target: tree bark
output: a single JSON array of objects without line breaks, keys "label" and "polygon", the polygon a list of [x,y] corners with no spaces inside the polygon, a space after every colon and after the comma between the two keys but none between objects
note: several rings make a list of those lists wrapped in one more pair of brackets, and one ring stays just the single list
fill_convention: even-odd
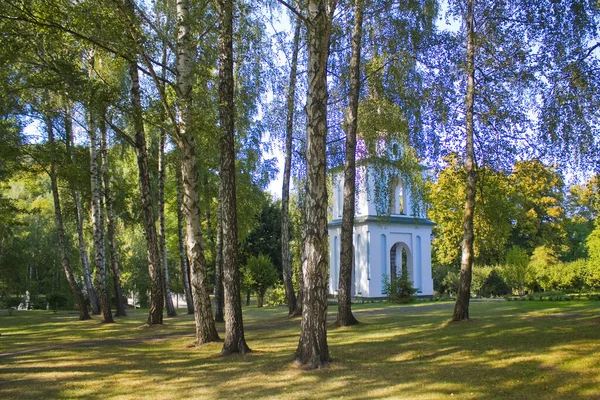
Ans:
[{"label": "tree bark", "polygon": [[208,279],[204,254],[199,201],[199,183],[194,136],[191,127],[192,118],[191,107],[192,74],[191,73],[192,53],[189,23],[189,0],[177,0],[177,23],[178,35],[176,61],[177,73],[176,96],[178,113],[179,131],[177,143],[180,150],[181,160],[182,179],[184,188],[183,205],[184,215],[186,222],[186,238],[188,253],[190,257],[196,329],[196,345],[219,340],[212,313],[208,287]]},{"label": "tree bark", "polygon": [[178,229],[178,241],[182,276],[182,280],[187,306],[188,314],[194,314],[194,303],[190,281],[190,271],[188,258],[185,243],[183,208],[183,193],[182,186],[181,169],[177,168],[176,170],[177,188],[177,207]]},{"label": "tree bark", "polygon": [[220,167],[222,191],[222,205],[223,269],[225,325],[226,335],[221,354],[226,355],[234,353],[247,353],[251,351],[245,342],[242,314],[242,309],[240,291],[240,275],[237,257],[237,220],[236,197],[235,149],[234,132],[234,88],[233,65],[233,0],[218,0],[219,12],[219,114],[221,132],[220,145]]},{"label": "tree bark", "polygon": [[224,322],[224,299],[223,276],[223,243],[222,210],[222,186],[220,180],[219,184],[217,212],[217,227],[215,251],[216,254],[215,259],[215,279],[214,294],[216,311],[215,309],[215,322]]},{"label": "tree bark", "polygon": [[120,317],[126,316],[126,301],[122,290],[116,240],[115,235],[115,215],[113,205],[113,200],[111,196],[110,183],[110,178],[108,170],[108,164],[107,137],[106,126],[102,119],[100,120],[101,142],[102,170],[102,175],[104,186],[104,202],[106,210],[106,217],[107,227],[106,236],[108,241],[109,259],[113,276],[116,301],[116,307],[115,316]]},{"label": "tree bark", "polygon": [[[165,298],[165,305],[167,309],[167,315],[174,318],[177,314],[173,302],[170,288],[167,251],[166,242],[165,219],[165,198],[164,191],[166,167],[165,162],[165,156],[166,134],[165,130],[161,126],[159,136],[158,159],[158,207],[159,229],[159,250],[162,257],[163,265],[163,271],[164,275],[162,280],[163,284],[163,291]],[[163,66],[161,74],[163,85],[162,89],[163,93],[166,91],[165,85],[166,75],[167,55],[167,39],[164,37],[162,45],[162,57],[161,61]],[[168,14],[166,23],[167,27],[171,25],[170,13]],[[163,121],[166,117],[164,109],[161,109],[161,118]]]},{"label": "tree bark", "polygon": [[344,182],[343,213],[342,217],[341,234],[340,266],[338,292],[338,310],[336,326],[348,326],[358,323],[351,310],[352,262],[353,258],[353,234],[355,210],[356,153],[356,141],[358,117],[358,104],[360,88],[360,68],[363,13],[363,0],[356,0],[354,7],[355,18],[352,39],[352,54],[350,62],[350,82],[349,105],[346,116],[346,138]]},{"label": "tree bark", "polygon": [[295,30],[294,34],[289,86],[287,97],[286,145],[285,146],[285,160],[283,178],[281,215],[282,255],[282,272],[289,315],[293,316],[296,309],[296,298],[293,285],[290,249],[289,200],[292,154],[292,144],[295,104],[295,97],[297,77],[297,68],[300,36],[301,20],[297,17]]},{"label": "tree bark", "polygon": [[[305,263],[306,259],[306,255],[302,249],[301,256],[300,269],[298,279],[298,292],[297,296],[296,307],[294,311],[293,317],[297,317],[302,316],[303,311],[304,297],[304,275],[303,270]],[[301,233],[301,243],[304,244],[306,240],[306,219],[305,215],[306,209],[304,204],[306,200],[302,200],[299,209],[301,213],[302,226]],[[306,186],[304,189],[304,193],[306,193]]]},{"label": "tree bark", "polygon": [[131,82],[130,92],[135,136],[135,146],[139,177],[143,219],[147,250],[148,266],[151,283],[151,291],[150,308],[147,323],[151,325],[163,324],[163,311],[164,301],[162,280],[163,276],[156,229],[156,223],[151,192],[145,132],[143,122],[143,111],[141,101],[141,93],[139,83],[138,67],[136,62],[129,62],[129,74]]},{"label": "tree bark", "polygon": [[172,299],[170,288],[168,270],[168,263],[166,243],[165,216],[164,210],[165,206],[164,192],[165,176],[165,157],[164,150],[166,139],[166,134],[163,129],[160,129],[160,134],[158,152],[158,206],[159,232],[159,249],[162,257],[163,271],[164,276],[162,280],[164,297],[168,317],[175,317],[177,314]]},{"label": "tree bark", "polygon": [[[84,284],[87,290],[87,294],[93,314],[100,315],[100,303],[92,282],[92,277],[83,229],[83,220],[82,203],[80,191],[76,189],[72,189],[72,194],[74,201],[76,210],[76,224],[78,239],[78,243],[83,272]],[[65,111],[64,123],[65,125],[66,144],[67,154],[71,165],[74,165],[74,158],[71,150],[73,137],[73,129],[71,111],[69,107]]]},{"label": "tree bark", "polygon": [[303,266],[304,288],[304,298],[300,338],[295,357],[297,363],[308,368],[323,368],[330,360],[327,341],[327,324],[328,248],[327,215],[328,197],[326,185],[326,147],[327,125],[327,68],[331,23],[327,8],[327,2],[323,0],[309,0],[307,20],[308,40],[308,88],[306,109],[307,113],[307,147],[306,152],[307,166],[306,219],[305,223],[306,238],[302,248],[306,258]]},{"label": "tree bark", "polygon": [[92,318],[89,314],[84,296],[76,280],[71,267],[66,245],[66,239],[65,235],[57,181],[56,170],[56,152],[52,122],[50,118],[46,116],[46,126],[48,135],[48,139],[52,152],[50,170],[51,185],[54,203],[55,221],[58,238],[58,242],[62,265],[70,288],[76,299],[79,311],[79,320],[88,320]]},{"label": "tree bark", "polygon": [[104,230],[101,195],[101,181],[98,175],[100,161],[97,154],[99,146],[92,106],[88,111],[88,116],[89,120],[88,127],[90,143],[90,164],[91,186],[92,204],[91,202],[92,220],[94,235],[94,246],[96,269],[95,280],[95,284],[100,302],[101,311],[104,323],[110,323],[114,322],[107,292],[106,283],[105,249]]},{"label": "tree bark", "polygon": [[473,140],[474,132],[473,117],[475,82],[474,77],[475,73],[474,64],[475,47],[474,40],[474,0],[468,0],[466,21],[467,31],[467,73],[466,112],[466,171],[467,175],[466,182],[466,198],[463,222],[463,233],[460,281],[452,321],[469,321],[469,305],[472,274],[474,231],[473,225],[477,177]]}]

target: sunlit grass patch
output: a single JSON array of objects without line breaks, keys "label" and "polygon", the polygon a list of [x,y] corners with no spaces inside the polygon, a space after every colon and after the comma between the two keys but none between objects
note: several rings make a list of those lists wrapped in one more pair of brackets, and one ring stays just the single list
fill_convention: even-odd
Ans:
[{"label": "sunlit grass patch", "polygon": [[[247,342],[254,352],[247,355],[220,356],[222,342],[190,348],[194,338],[194,317],[182,313],[178,318],[165,318],[165,325],[158,328],[145,328],[146,310],[137,310],[113,324],[101,324],[97,318],[92,321],[78,321],[75,314],[21,313],[14,317],[0,317],[0,353],[23,353],[0,359],[0,399],[53,398],[118,398],[129,399],[216,398],[315,399],[334,398],[399,398],[422,399],[456,398],[467,399],[542,398],[546,399],[599,398],[600,378],[598,331],[600,308],[593,302],[572,301],[563,303],[535,302],[472,303],[470,323],[448,323],[452,310],[451,304],[423,303],[407,306],[373,303],[355,305],[356,316],[362,322],[354,327],[336,328],[332,324],[336,309],[331,306],[328,339],[332,362],[325,370],[307,371],[294,367],[292,360],[299,336],[299,319],[288,319],[286,307],[244,309]],[[216,324],[223,338],[224,324]]]}]

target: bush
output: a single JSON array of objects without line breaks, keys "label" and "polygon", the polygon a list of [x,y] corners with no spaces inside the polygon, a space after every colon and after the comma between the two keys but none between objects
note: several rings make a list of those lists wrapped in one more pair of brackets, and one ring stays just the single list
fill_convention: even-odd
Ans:
[{"label": "bush", "polygon": [[21,298],[14,296],[2,296],[4,297],[0,298],[0,303],[3,307],[7,309],[8,311],[9,316],[12,316],[14,311],[19,305],[21,302]]},{"label": "bush", "polygon": [[258,307],[262,307],[265,294],[268,288],[275,284],[278,278],[278,273],[271,260],[267,256],[260,254],[260,256],[248,258],[246,266],[242,269],[243,275],[244,286],[255,292],[257,296],[257,303]]},{"label": "bush", "polygon": [[510,294],[512,290],[508,285],[497,272],[496,270],[492,270],[489,275],[484,282],[481,289],[481,294],[483,297],[500,296],[504,296]]},{"label": "bush", "polygon": [[387,296],[389,301],[403,303],[409,303],[413,301],[415,297],[414,295],[417,291],[417,289],[413,287],[411,283],[405,276],[397,277],[393,279],[389,278],[385,273],[382,277],[383,294]]},{"label": "bush", "polygon": [[268,289],[265,295],[264,299],[265,305],[270,306],[277,306],[281,305],[286,304],[286,300],[285,289],[284,285],[281,283],[276,283],[272,288]]},{"label": "bush", "polygon": [[60,309],[64,309],[67,304],[68,300],[66,296],[64,294],[60,293],[55,293],[48,295],[47,300],[50,306],[50,307],[53,311],[55,313]]}]

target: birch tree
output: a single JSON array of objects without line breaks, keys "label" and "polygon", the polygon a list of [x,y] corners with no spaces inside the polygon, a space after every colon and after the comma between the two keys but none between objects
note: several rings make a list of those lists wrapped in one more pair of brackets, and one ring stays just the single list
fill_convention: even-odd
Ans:
[{"label": "birch tree", "polygon": [[307,116],[307,144],[306,148],[307,182],[305,205],[305,237],[303,247],[304,258],[302,267],[304,295],[300,340],[295,355],[296,362],[308,368],[319,368],[325,366],[330,360],[327,338],[327,323],[328,253],[327,215],[328,195],[326,185],[326,148],[327,126],[327,65],[331,32],[331,23],[336,4],[334,0],[330,4],[323,0],[309,0],[306,17],[308,60],[308,86],[306,112]]},{"label": "birch tree", "polygon": [[237,212],[235,158],[234,123],[235,119],[234,108],[233,41],[233,0],[218,0],[219,14],[219,116],[221,132],[220,143],[220,176],[222,191],[220,200],[222,204],[221,209],[223,252],[223,264],[224,302],[226,336],[221,354],[240,353],[244,354],[251,351],[245,340],[241,307],[240,284],[240,274],[238,262]]},{"label": "birch tree", "polygon": [[73,273],[68,255],[66,239],[64,229],[62,211],[61,207],[57,180],[56,165],[56,151],[54,135],[54,130],[52,124],[52,120],[49,116],[45,116],[45,123],[48,136],[48,142],[52,153],[49,173],[51,181],[51,186],[54,203],[54,209],[56,228],[58,236],[58,241],[63,269],[71,290],[76,299],[77,304],[79,311],[79,320],[85,320],[91,319],[86,304],[85,299]]},{"label": "birch tree", "polygon": [[339,326],[348,326],[358,323],[351,310],[351,293],[353,258],[353,235],[355,208],[356,178],[356,141],[358,122],[358,104],[360,89],[360,74],[363,10],[364,4],[363,0],[356,0],[354,4],[354,26],[352,36],[352,53],[350,63],[350,81],[349,104],[346,116],[346,141],[344,175],[343,215],[342,213],[340,263],[338,298],[338,311],[336,323]]}]

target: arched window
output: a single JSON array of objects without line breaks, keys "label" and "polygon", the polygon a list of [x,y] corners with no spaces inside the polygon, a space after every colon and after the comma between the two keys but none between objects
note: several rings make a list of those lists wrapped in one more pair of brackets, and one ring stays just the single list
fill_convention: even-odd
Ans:
[{"label": "arched window", "polygon": [[333,260],[332,277],[332,288],[333,292],[338,290],[338,286],[339,278],[338,280],[339,268],[339,260],[340,252],[338,242],[338,237],[334,236]]},{"label": "arched window", "polygon": [[368,230],[366,240],[366,245],[367,261],[366,259],[367,265],[367,279],[370,280],[371,278],[371,272],[370,253],[370,233]]},{"label": "arched window", "polygon": [[414,285],[418,290],[418,292],[421,292],[422,286],[421,288],[422,270],[421,272],[422,266],[422,258],[421,237],[416,235],[416,247],[415,256],[416,260],[415,267],[415,274]]},{"label": "arched window", "polygon": [[381,250],[381,270],[383,274],[389,275],[388,271],[387,270],[388,267],[387,262],[388,258],[387,247],[386,235],[385,234],[381,234],[380,239],[381,247],[380,252]]},{"label": "arched window", "polygon": [[363,258],[362,256],[363,254],[361,236],[359,233],[356,240],[356,253],[355,272],[355,276],[356,292],[358,295],[362,294],[361,284],[360,282],[362,274],[361,267],[363,263]]}]

